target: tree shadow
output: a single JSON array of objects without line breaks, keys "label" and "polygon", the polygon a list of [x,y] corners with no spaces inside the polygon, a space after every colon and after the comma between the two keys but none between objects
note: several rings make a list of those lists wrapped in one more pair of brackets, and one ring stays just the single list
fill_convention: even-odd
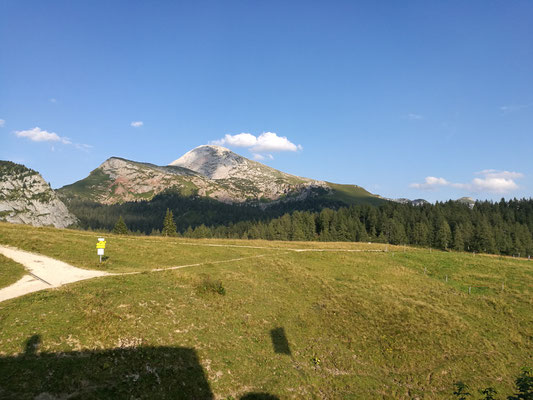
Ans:
[{"label": "tree shadow", "polygon": [[283,327],[278,327],[270,331],[272,342],[274,348],[274,352],[277,353],[291,355],[290,347]]},{"label": "tree shadow", "polygon": [[249,393],[239,398],[239,400],[279,400],[279,397],[266,393],[254,392],[256,393]]},{"label": "tree shadow", "polygon": [[[0,357],[0,399],[32,399],[47,400],[70,399],[185,399],[215,399],[196,352],[193,348],[156,346],[122,347],[107,350],[81,351],[58,353],[37,352],[42,341],[40,335],[33,335],[25,343],[24,353],[16,356]],[[268,393],[250,392],[240,397],[241,400],[279,400],[279,398]]]},{"label": "tree shadow", "polygon": [[196,352],[193,348],[179,347],[158,347],[144,346],[132,348],[117,348],[108,350],[78,351],[59,353],[36,352],[41,341],[39,335],[34,335],[26,343],[25,352],[17,356],[0,357],[0,399],[55,399],[59,398],[82,399],[214,399],[213,394]]}]

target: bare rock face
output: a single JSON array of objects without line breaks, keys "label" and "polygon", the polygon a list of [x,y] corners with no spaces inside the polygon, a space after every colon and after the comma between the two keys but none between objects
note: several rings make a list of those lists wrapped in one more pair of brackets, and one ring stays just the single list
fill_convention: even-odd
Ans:
[{"label": "bare rock face", "polygon": [[258,163],[256,163],[232,152],[228,149],[223,147],[211,145],[204,145],[196,148],[188,152],[178,159],[168,165],[183,167],[197,172],[202,175],[211,179],[226,179],[232,177],[246,178],[252,168],[260,166],[269,168]]},{"label": "bare rock face", "polygon": [[77,218],[70,213],[65,205],[39,173],[21,165],[6,161],[0,161],[0,220],[15,223],[29,224],[36,226],[47,226],[51,225],[58,228],[64,228],[77,222]]},{"label": "bare rock face", "polygon": [[244,197],[250,199],[264,199],[272,201],[288,195],[300,200],[308,196],[312,188],[321,188],[328,189],[326,182],[291,175],[243,157],[223,147],[211,145],[206,145],[195,148],[168,165],[178,166],[192,170],[208,178],[213,180],[235,192],[244,193]]}]

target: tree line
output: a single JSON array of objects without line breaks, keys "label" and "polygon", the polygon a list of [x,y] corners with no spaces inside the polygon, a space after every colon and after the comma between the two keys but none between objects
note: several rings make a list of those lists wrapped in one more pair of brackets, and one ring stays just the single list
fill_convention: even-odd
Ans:
[{"label": "tree line", "polygon": [[121,215],[129,231],[141,234],[162,235],[163,222],[169,211],[173,213],[172,219],[176,226],[176,235],[194,238],[234,238],[303,241],[351,241],[414,245],[448,250],[467,251],[522,256],[533,255],[533,199],[509,200],[476,202],[473,207],[456,201],[439,202],[435,204],[413,205],[387,202],[380,206],[362,205],[323,204],[311,201],[297,205],[303,209],[291,210],[296,204],[285,203],[265,208],[247,205],[229,205],[202,198],[193,199],[173,194],[167,194],[148,202],[128,203],[110,206],[85,203],[69,207],[80,219],[82,228],[111,230]]}]

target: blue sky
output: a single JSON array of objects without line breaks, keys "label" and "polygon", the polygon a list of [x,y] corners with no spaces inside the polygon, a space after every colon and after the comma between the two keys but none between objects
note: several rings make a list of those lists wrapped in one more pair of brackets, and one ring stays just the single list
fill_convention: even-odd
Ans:
[{"label": "blue sky", "polygon": [[199,145],[218,142],[245,156],[293,174],[336,182],[357,184],[386,197],[425,198],[432,201],[469,196],[481,199],[532,197],[533,180],[533,1],[366,1],[104,1],[100,2],[3,0],[0,5],[0,158],[22,163],[39,171],[56,188],[82,178],[111,155],[164,165]]}]

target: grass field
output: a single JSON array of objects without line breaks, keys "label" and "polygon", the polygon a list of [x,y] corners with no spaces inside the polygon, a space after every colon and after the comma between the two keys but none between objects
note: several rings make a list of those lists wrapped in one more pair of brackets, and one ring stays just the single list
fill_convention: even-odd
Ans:
[{"label": "grass field", "polygon": [[24,267],[21,265],[8,258],[7,258],[0,254],[0,288],[2,288],[16,282],[18,280],[24,275]]},{"label": "grass field", "polygon": [[[108,260],[99,265],[95,249],[97,233],[30,227],[0,223],[0,242],[63,260],[77,267],[119,272],[141,271],[146,273],[99,278],[29,295],[0,303],[0,398],[32,398],[49,395],[59,398],[228,398],[280,398],[377,399],[450,398],[455,380],[463,380],[475,388],[494,386],[501,394],[510,394],[520,367],[533,364],[533,261],[398,247],[373,244],[345,243],[308,243],[137,237],[106,235]],[[151,269],[198,263],[202,265],[169,271],[147,272]],[[210,289],[224,287],[225,295]]]}]

